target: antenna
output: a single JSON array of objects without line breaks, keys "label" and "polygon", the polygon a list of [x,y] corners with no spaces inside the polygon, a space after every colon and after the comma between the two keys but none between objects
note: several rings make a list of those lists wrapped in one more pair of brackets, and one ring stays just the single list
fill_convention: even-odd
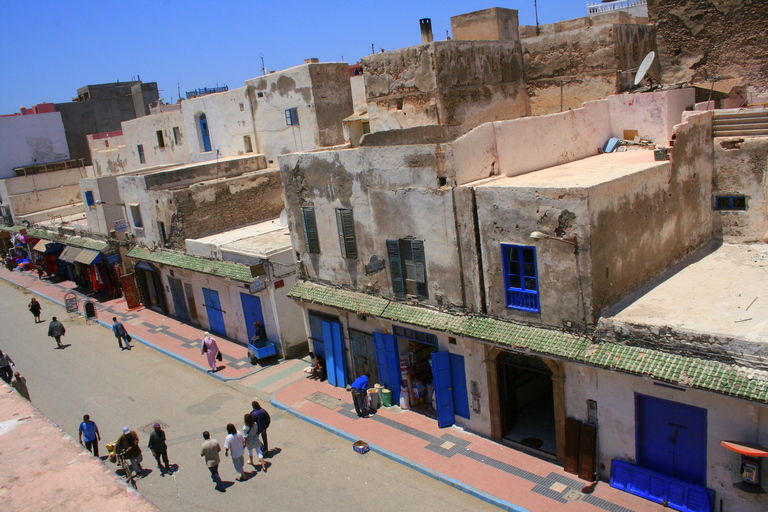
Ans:
[{"label": "antenna", "polygon": [[655,52],[651,50],[645,57],[637,70],[634,80],[634,85],[637,86],[644,78],[651,66],[654,60],[655,56]]}]

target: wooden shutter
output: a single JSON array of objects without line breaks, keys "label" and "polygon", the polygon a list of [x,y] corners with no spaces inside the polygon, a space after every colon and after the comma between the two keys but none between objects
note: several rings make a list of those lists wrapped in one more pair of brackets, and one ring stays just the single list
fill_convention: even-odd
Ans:
[{"label": "wooden shutter", "polygon": [[320,254],[318,233],[317,232],[317,227],[314,207],[302,207],[302,212],[304,223],[305,244],[306,252],[314,254]]},{"label": "wooden shutter", "polygon": [[580,429],[581,423],[577,420],[566,417],[565,424],[565,461],[564,470],[569,473],[574,474],[578,474]]},{"label": "wooden shutter", "polygon": [[584,480],[591,482],[595,481],[595,464],[596,440],[597,428],[581,423],[580,428],[579,453],[578,470],[578,477]]},{"label": "wooden shutter", "polygon": [[358,257],[357,253],[353,214],[351,209],[336,209],[337,220],[337,224],[342,251],[345,258],[355,259]]},{"label": "wooden shutter", "polygon": [[393,293],[397,295],[405,295],[405,286],[401,263],[401,259],[398,240],[387,240],[386,243],[391,276]]}]

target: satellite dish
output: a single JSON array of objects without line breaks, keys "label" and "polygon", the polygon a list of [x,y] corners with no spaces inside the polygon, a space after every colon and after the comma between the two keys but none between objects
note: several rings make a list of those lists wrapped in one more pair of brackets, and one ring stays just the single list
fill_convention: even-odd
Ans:
[{"label": "satellite dish", "polygon": [[285,227],[288,226],[288,217],[287,210],[283,209],[279,218],[278,223],[281,227]]},{"label": "satellite dish", "polygon": [[634,85],[637,86],[643,79],[648,72],[654,60],[655,56],[655,52],[651,50],[645,57],[639,67],[635,75],[634,81]]}]

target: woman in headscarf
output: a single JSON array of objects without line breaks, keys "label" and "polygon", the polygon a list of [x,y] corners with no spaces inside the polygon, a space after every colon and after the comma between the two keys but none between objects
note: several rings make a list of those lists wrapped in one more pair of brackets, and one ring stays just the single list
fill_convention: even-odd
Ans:
[{"label": "woman in headscarf", "polygon": [[206,354],[210,372],[214,372],[218,371],[216,357],[219,351],[218,347],[214,339],[209,332],[205,332],[201,347],[201,354]]}]

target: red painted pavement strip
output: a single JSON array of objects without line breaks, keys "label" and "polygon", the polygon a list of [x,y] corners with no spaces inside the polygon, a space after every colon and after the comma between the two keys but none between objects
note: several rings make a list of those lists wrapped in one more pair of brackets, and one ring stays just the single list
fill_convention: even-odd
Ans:
[{"label": "red painted pavement strip", "polygon": [[[351,406],[351,395],[342,388],[333,387],[327,383],[306,378],[299,380],[277,392],[274,399],[302,415],[375,445],[383,450],[505,501],[534,512],[550,512],[554,509],[578,512],[599,512],[603,509],[582,501],[559,502],[532,491],[536,484],[476,460],[461,455],[461,450],[450,458],[426,449],[428,441],[391,427],[373,419],[353,419],[338,413],[339,409],[332,410],[307,400],[308,395],[318,392],[337,398]],[[439,429],[435,420],[411,411],[398,412],[398,408],[382,408],[376,415],[420,431],[437,438],[447,434],[468,442],[467,448],[474,452],[543,477],[558,475],[578,483],[573,489],[579,491],[592,485],[564,471],[561,467],[462,430],[453,428]],[[605,482],[598,482],[592,489],[591,495],[633,511],[656,511],[668,510],[661,506],[613,488]]]},{"label": "red painted pavement strip", "polygon": [[[76,290],[76,284],[71,281],[52,282],[47,279],[39,279],[32,271],[9,271],[3,266],[0,270],[0,278],[63,305],[65,293],[73,292],[78,295],[80,309],[82,313],[85,300],[93,300],[99,320],[111,326],[113,315],[125,325],[127,331],[136,339],[134,343],[141,341],[203,371],[207,371],[206,356],[200,353],[200,345],[204,330],[179,321],[143,307],[130,311],[126,311],[126,302],[123,298],[101,301],[83,294]],[[214,335],[225,361],[219,363],[220,370],[214,376],[222,380],[238,379],[260,370],[261,368],[252,366],[247,359],[247,349],[244,345]],[[67,318],[66,310],[52,311],[44,306],[41,317],[48,320],[53,316],[57,316],[64,322]],[[115,350],[119,350],[116,340],[110,331],[105,331],[105,335],[115,344]]]}]

